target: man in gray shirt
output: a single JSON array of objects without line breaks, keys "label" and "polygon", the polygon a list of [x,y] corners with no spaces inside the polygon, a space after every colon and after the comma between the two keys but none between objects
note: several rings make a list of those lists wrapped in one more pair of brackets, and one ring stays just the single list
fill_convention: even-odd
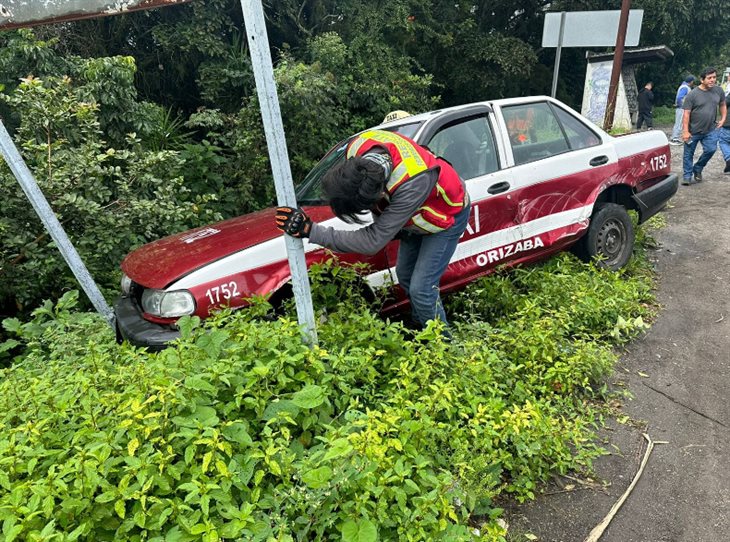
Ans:
[{"label": "man in gray shirt", "polygon": [[[727,110],[724,93],[721,88],[717,86],[717,71],[713,68],[707,68],[700,73],[700,85],[688,93],[683,103],[683,132],[682,137],[685,143],[683,158],[683,185],[691,185],[702,181],[702,170],[716,152],[719,136],[718,129],[725,123]],[[698,143],[701,143],[703,151],[697,162],[693,164],[694,154]],[[721,117],[718,123],[717,116],[718,108]]]}]

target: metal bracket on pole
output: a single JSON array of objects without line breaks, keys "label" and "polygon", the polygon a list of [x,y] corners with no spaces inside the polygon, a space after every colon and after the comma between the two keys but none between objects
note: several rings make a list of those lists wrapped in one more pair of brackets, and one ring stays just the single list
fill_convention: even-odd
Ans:
[{"label": "metal bracket on pole", "polygon": [[566,11],[561,12],[560,27],[557,47],[556,52],[554,69],[552,85],[551,90],[551,97],[555,98],[556,94],[558,79],[559,68],[565,28]]},{"label": "metal bracket on pole", "polygon": [[[260,0],[241,0],[245,26],[260,105],[276,191],[278,204],[284,206],[297,207],[285,137],[275,82],[267,32],[265,24],[263,8]],[[317,344],[317,338],[311,294],[302,240],[285,235],[286,248],[292,277],[293,290],[299,323],[304,329],[306,341],[312,345]]]},{"label": "metal bracket on pole", "polygon": [[107,321],[113,329],[115,325],[114,313],[107,303],[64,230],[23,159],[1,120],[0,122],[0,148],[7,163],[43,223],[86,294],[95,308]]}]

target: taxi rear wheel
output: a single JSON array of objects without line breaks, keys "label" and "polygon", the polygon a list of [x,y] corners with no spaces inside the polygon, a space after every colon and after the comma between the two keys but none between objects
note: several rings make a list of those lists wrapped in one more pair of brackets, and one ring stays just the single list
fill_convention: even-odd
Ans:
[{"label": "taxi rear wheel", "polygon": [[589,259],[596,258],[599,266],[616,271],[625,266],[629,261],[633,252],[635,234],[632,221],[625,207],[621,205],[612,203],[604,203],[596,206],[592,215],[587,234],[581,239],[582,245],[582,254]]}]

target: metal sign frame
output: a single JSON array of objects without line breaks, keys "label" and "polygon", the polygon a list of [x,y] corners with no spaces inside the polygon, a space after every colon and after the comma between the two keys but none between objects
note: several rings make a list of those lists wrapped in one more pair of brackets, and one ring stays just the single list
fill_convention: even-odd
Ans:
[{"label": "metal sign frame", "polygon": [[[555,98],[556,94],[562,47],[616,47],[621,20],[622,10],[599,11],[550,12],[545,14],[542,42],[542,46],[547,48],[556,47],[556,52],[551,90],[551,97]],[[628,24],[625,28],[624,45],[629,46],[635,46],[639,44],[644,10],[629,10]]]},{"label": "metal sign frame", "polygon": [[95,18],[135,11],[186,3],[192,0],[47,0],[41,1],[15,0],[0,0],[0,28],[4,30],[90,18]]}]

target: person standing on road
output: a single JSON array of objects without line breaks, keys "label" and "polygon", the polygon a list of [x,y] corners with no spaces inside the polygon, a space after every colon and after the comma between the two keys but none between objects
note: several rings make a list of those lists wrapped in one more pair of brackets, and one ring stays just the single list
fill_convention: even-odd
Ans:
[{"label": "person standing on road", "polygon": [[[725,164],[724,172],[726,175],[730,175],[730,118],[726,117],[725,121],[720,129],[719,134],[719,146],[722,153]],[[730,106],[730,93],[726,95],[725,99],[726,111]]]},{"label": "person standing on road", "polygon": [[675,121],[670,141],[670,144],[675,145],[679,145],[683,144],[681,138],[683,122],[683,102],[685,97],[693,88],[695,79],[693,75],[688,75],[680,85],[677,91],[675,99]]},{"label": "person standing on road", "polygon": [[[685,142],[683,158],[683,185],[692,185],[702,181],[702,171],[717,150],[719,135],[719,128],[725,123],[727,110],[724,93],[721,88],[717,86],[717,71],[713,68],[706,68],[700,75],[700,85],[688,93],[683,103],[683,132],[682,137]],[[693,164],[694,154],[698,143],[702,144],[703,151],[697,162]],[[717,121],[718,108],[720,112],[720,121]]]},{"label": "person standing on road", "polygon": [[653,88],[653,82],[648,81],[638,95],[638,105],[637,130],[642,128],[642,123],[645,123],[647,128],[652,130],[653,126],[652,108],[654,97],[652,90]]},{"label": "person standing on road", "polygon": [[356,230],[341,230],[315,223],[300,209],[279,206],[276,218],[277,227],[293,237],[308,237],[311,242],[339,252],[354,252],[372,255],[377,253],[396,237],[400,240],[396,269],[398,280],[411,302],[413,318],[420,327],[430,320],[438,319],[449,325],[439,295],[440,280],[468,223],[470,205],[464,182],[449,163],[408,138],[397,133],[380,130],[369,130],[354,138],[348,145],[345,160],[326,173],[322,179],[322,190],[336,216],[348,223],[364,224],[363,213],[372,212],[374,222]]}]

